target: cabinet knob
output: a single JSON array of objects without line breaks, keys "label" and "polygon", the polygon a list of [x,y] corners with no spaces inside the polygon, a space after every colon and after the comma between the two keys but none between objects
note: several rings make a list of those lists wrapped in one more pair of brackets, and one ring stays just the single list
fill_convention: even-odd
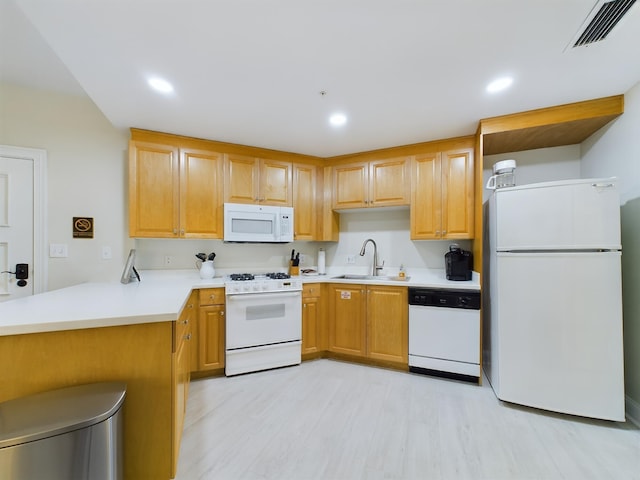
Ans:
[{"label": "cabinet knob", "polygon": [[224,316],[225,314],[225,312],[224,311],[220,311],[220,316]]},{"label": "cabinet knob", "polygon": [[303,303],[303,308],[306,308],[307,306],[306,302],[304,305]]},{"label": "cabinet knob", "polygon": [[189,334],[185,335],[184,338],[186,340],[190,340],[192,335],[190,332]]},{"label": "cabinet knob", "polygon": [[173,230],[173,234],[176,235],[178,235],[178,230],[174,228]]},{"label": "cabinet knob", "polygon": [[183,229],[180,230],[180,235],[183,236],[184,236],[185,232],[185,230]]},{"label": "cabinet knob", "polygon": [[185,325],[187,325],[189,323],[189,319],[185,319],[182,323]]},{"label": "cabinet knob", "polygon": [[446,236],[447,232],[448,231],[443,231],[442,234],[442,236]]}]

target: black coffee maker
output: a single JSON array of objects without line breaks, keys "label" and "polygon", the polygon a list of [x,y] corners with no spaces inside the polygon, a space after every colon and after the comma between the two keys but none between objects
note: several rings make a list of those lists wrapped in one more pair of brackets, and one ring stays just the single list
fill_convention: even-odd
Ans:
[{"label": "black coffee maker", "polygon": [[473,256],[472,252],[461,249],[458,244],[451,244],[449,247],[449,251],[445,255],[446,276],[447,280],[458,281],[467,281],[472,279],[473,263]]}]

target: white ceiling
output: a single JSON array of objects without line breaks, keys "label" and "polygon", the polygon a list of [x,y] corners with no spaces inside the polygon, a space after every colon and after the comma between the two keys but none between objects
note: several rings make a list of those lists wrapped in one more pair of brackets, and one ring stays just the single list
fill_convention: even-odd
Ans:
[{"label": "white ceiling", "polygon": [[[566,48],[596,4],[594,0],[139,0],[0,0],[0,81],[87,95],[117,128],[135,127],[320,156],[330,156],[475,133],[479,119],[493,116],[624,93],[640,81],[640,1],[604,41],[583,48]],[[149,75],[159,75],[174,83],[175,93],[166,97],[151,91],[145,83]],[[514,85],[506,92],[491,95],[485,92],[486,83],[505,73],[514,77]],[[350,120],[341,130],[328,126],[328,115],[342,110]]]}]

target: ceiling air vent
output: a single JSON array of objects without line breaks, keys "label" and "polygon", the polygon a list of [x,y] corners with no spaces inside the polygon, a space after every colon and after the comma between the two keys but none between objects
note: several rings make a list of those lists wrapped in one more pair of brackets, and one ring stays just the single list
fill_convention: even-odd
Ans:
[{"label": "ceiling air vent", "polygon": [[605,39],[611,31],[634,4],[636,0],[599,0],[585,21],[575,38],[575,43],[571,46],[576,47],[588,45]]}]

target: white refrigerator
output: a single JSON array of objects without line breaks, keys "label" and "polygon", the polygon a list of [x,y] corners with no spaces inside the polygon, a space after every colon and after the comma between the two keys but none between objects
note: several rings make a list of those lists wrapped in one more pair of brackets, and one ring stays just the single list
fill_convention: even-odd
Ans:
[{"label": "white refrigerator", "polygon": [[484,206],[483,359],[484,371],[497,397],[504,401],[567,414],[618,421],[625,421],[621,279],[620,203],[614,179],[583,179],[525,185],[495,190]]}]

